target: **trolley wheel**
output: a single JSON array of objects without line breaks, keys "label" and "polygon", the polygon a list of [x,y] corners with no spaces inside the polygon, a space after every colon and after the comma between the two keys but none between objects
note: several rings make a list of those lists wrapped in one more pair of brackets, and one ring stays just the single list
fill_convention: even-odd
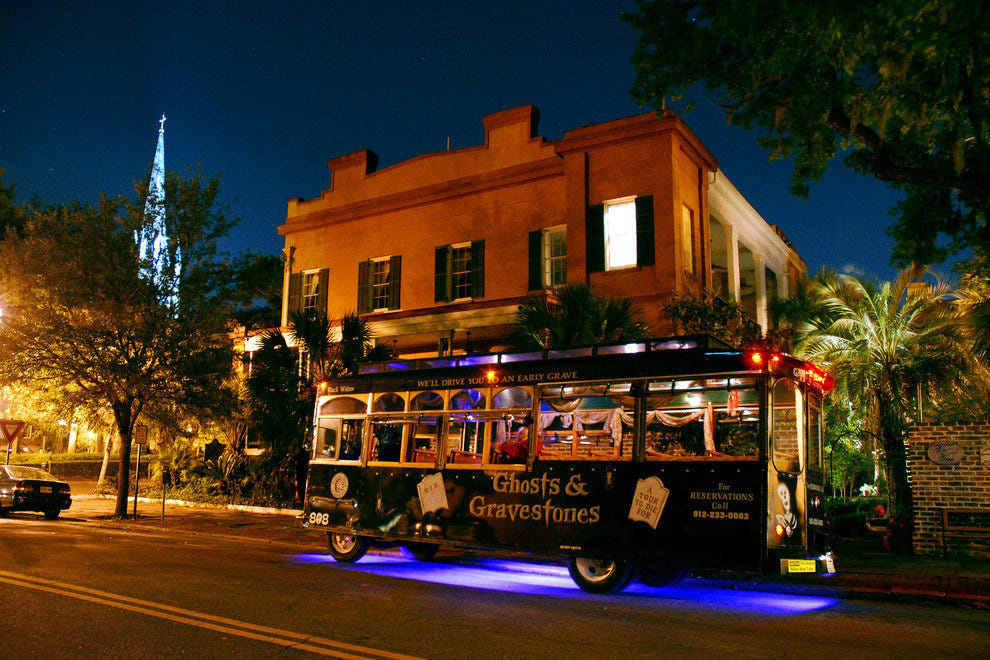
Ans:
[{"label": "trolley wheel", "polygon": [[60,509],[51,509],[43,512],[44,518],[48,520],[54,520],[58,518],[60,514]]},{"label": "trolley wheel", "polygon": [[579,557],[571,557],[568,564],[569,572],[574,582],[584,591],[597,594],[617,592],[626,587],[635,575],[637,565],[631,562],[619,560],[604,560]]},{"label": "trolley wheel", "polygon": [[643,584],[653,587],[663,587],[672,586],[678,583],[687,576],[689,570],[685,567],[660,564],[642,564],[639,579]]},{"label": "trolley wheel", "polygon": [[357,561],[366,554],[369,546],[369,542],[366,538],[352,534],[336,532],[327,532],[329,552],[337,562],[346,563],[352,563]]},{"label": "trolley wheel", "polygon": [[413,559],[424,562],[432,560],[438,552],[440,546],[437,544],[414,542],[403,544],[402,549],[403,554]]}]

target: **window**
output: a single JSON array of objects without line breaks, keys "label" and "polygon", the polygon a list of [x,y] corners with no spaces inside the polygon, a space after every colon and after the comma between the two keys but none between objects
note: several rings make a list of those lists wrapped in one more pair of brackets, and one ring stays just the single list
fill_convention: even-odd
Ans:
[{"label": "window", "polygon": [[319,419],[313,452],[313,458],[322,458],[331,460],[352,461],[360,460],[363,441],[363,419],[346,419],[335,418],[331,419]]},{"label": "window", "polygon": [[438,246],[435,251],[435,301],[439,302],[484,297],[484,240],[468,243]]},{"label": "window", "polygon": [[606,270],[628,267],[636,265],[636,221],[634,200],[606,202],[604,206],[605,258]]},{"label": "window", "polygon": [[771,428],[774,466],[780,472],[800,472],[800,446],[804,439],[803,406],[801,392],[794,380],[781,379],[774,385],[772,393],[772,423]]},{"label": "window", "polygon": [[303,312],[312,311],[316,311],[319,289],[319,272],[303,273],[302,294],[302,299],[301,308]]},{"label": "window", "polygon": [[567,277],[567,252],[566,229],[565,225],[529,232],[529,290],[541,290],[565,285]]},{"label": "window", "polygon": [[817,470],[822,470],[821,442],[822,428],[821,399],[819,395],[815,393],[811,393],[808,398],[807,433],[807,450],[806,452],[808,468],[813,468]]},{"label": "window", "polygon": [[328,292],[329,269],[319,269],[290,274],[288,311],[313,312],[326,313]]},{"label": "window", "polygon": [[681,234],[681,252],[683,268],[686,272],[693,274],[694,272],[693,228],[694,222],[694,213],[692,209],[686,205],[682,205]]},{"label": "window", "polygon": [[467,298],[471,296],[471,252],[470,245],[458,245],[451,247],[451,262],[452,266],[450,275],[451,281],[451,295],[453,299]]},{"label": "window", "polygon": [[588,207],[586,215],[586,256],[588,273],[639,266],[651,265],[655,263],[653,204],[651,196],[611,199],[601,204]]},{"label": "window", "polygon": [[358,312],[365,313],[376,311],[395,310],[400,308],[400,301],[399,297],[400,287],[401,256],[396,256],[377,258],[359,263],[358,282]]}]

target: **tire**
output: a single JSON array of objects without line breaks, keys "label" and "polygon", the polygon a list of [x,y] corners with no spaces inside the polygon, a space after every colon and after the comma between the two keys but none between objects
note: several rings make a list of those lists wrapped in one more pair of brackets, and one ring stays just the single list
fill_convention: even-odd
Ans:
[{"label": "tire", "polygon": [[0,518],[4,518],[8,516],[9,514],[9,509],[6,509],[2,507],[0,507]]},{"label": "tire", "polygon": [[688,569],[684,567],[659,564],[643,564],[641,568],[639,579],[643,584],[653,587],[665,587],[675,585],[688,575]]},{"label": "tire", "polygon": [[578,557],[571,557],[568,563],[568,567],[571,578],[581,589],[589,593],[600,594],[617,592],[626,587],[635,575],[636,565],[631,562],[619,560],[601,560]]},{"label": "tire", "polygon": [[440,546],[437,544],[413,542],[402,545],[402,553],[410,558],[418,561],[425,562],[432,560],[438,552]]},{"label": "tire", "polygon": [[342,563],[352,563],[357,561],[366,554],[369,544],[367,539],[358,535],[335,532],[328,532],[327,534],[329,551],[336,561]]},{"label": "tire", "polygon": [[52,509],[43,512],[44,518],[48,520],[54,520],[58,518],[60,514],[60,509]]}]

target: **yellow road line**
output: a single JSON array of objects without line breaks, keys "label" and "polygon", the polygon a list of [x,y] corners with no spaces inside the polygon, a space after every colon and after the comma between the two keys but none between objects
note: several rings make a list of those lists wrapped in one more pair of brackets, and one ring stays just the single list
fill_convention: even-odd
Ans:
[{"label": "yellow road line", "polygon": [[[285,630],[258,625],[218,616],[60,582],[0,570],[0,582],[61,595],[118,608],[207,629],[338,658],[387,658],[395,660],[413,660],[413,657]],[[354,655],[344,651],[351,651],[362,655]]]}]

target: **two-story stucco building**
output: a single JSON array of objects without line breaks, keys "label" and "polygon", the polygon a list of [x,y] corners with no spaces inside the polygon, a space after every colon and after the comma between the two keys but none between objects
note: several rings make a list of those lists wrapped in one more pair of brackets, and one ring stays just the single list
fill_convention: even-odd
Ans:
[{"label": "two-story stucco building", "polygon": [[317,199],[290,199],[286,221],[278,230],[285,239],[286,271],[282,323],[286,326],[290,309],[318,309],[337,319],[353,309],[367,315],[377,340],[405,355],[436,353],[438,349],[485,351],[504,344],[520,302],[528,295],[548,291],[565,282],[587,282],[600,294],[629,297],[657,335],[667,331],[658,306],[668,293],[711,291],[739,302],[756,321],[766,327],[768,300],[787,295],[806,266],[779,231],[767,224],[718,169],[714,156],[675,114],[646,114],[570,130],[551,142],[537,134],[539,112],[532,106],[522,106],[486,116],[482,145],[423,155],[377,171],[375,155],[367,149],[329,160],[332,184]]}]

